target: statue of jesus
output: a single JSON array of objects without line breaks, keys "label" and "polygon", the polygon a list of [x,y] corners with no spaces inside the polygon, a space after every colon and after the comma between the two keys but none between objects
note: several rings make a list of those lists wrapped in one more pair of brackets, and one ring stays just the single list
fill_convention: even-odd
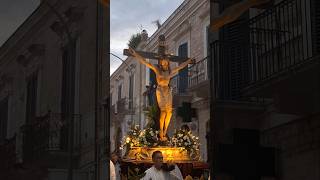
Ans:
[{"label": "statue of jesus", "polygon": [[188,64],[195,63],[195,59],[188,59],[177,67],[172,70],[170,68],[170,61],[167,59],[160,59],[159,62],[158,66],[156,66],[146,61],[146,59],[144,58],[134,50],[131,48],[129,48],[129,51],[133,57],[141,63],[145,65],[153,71],[156,75],[156,80],[158,85],[156,89],[156,96],[159,108],[160,108],[160,128],[159,130],[160,140],[163,141],[167,140],[166,136],[168,127],[171,119],[172,113],[172,91],[169,85],[171,78],[182,69],[188,65]]}]

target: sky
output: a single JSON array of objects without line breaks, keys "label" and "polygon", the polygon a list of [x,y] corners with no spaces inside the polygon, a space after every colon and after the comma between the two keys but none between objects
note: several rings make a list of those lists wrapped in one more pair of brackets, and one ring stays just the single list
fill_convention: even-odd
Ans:
[{"label": "sky", "polygon": [[[149,37],[154,33],[157,28],[157,26],[152,22],[159,19],[161,23],[165,22],[165,21],[184,0],[111,0],[110,8],[110,52],[118,56],[125,61],[126,57],[122,55],[124,49],[128,47],[127,45],[128,41],[132,35],[140,32],[144,29],[148,31]],[[110,66],[110,73],[111,75],[122,62],[118,59],[111,55],[110,57],[111,61]]]},{"label": "sky", "polygon": [[16,30],[32,13],[37,7],[39,4],[40,0],[0,0],[0,46],[4,45],[3,44]]}]

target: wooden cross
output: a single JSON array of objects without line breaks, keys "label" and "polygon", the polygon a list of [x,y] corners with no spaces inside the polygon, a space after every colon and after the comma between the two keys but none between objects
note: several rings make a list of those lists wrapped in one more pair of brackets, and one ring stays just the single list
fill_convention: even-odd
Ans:
[{"label": "wooden cross", "polygon": [[[136,51],[139,55],[147,59],[158,59],[158,61],[162,59],[166,59],[172,62],[183,62],[190,58],[186,57],[182,57],[168,54],[166,54],[165,39],[165,38],[164,34],[159,36],[158,53],[148,52],[140,51]],[[128,49],[124,49],[123,54],[127,56],[132,56]]]}]

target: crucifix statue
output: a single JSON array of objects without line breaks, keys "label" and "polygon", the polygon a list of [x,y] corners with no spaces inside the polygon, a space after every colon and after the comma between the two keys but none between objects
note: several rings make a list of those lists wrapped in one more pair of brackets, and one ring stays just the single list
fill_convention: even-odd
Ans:
[{"label": "crucifix statue", "polygon": [[[172,113],[172,91],[169,85],[171,78],[182,69],[188,65],[188,64],[195,63],[194,59],[176,56],[166,54],[165,39],[165,35],[159,35],[159,42],[158,53],[144,52],[140,51],[136,51],[130,47],[124,50],[124,55],[132,56],[141,63],[145,65],[153,71],[156,75],[157,86],[156,91],[156,95],[157,101],[160,111],[160,117],[159,122],[160,128],[159,130],[160,140],[163,141],[167,140],[166,136],[168,127],[171,119]],[[179,66],[171,70],[170,67],[170,62],[183,62]],[[158,65],[150,64],[145,58],[152,59],[158,59]]]}]

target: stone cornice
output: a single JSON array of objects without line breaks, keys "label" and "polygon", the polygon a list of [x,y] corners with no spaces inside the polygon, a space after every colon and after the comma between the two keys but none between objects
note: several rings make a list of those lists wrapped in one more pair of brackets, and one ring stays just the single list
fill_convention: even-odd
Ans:
[{"label": "stone cornice", "polygon": [[16,59],[17,63],[23,66],[24,67],[28,66],[28,65],[34,58],[39,57],[44,55],[45,51],[45,45],[43,44],[31,44],[24,53],[20,54]]}]

